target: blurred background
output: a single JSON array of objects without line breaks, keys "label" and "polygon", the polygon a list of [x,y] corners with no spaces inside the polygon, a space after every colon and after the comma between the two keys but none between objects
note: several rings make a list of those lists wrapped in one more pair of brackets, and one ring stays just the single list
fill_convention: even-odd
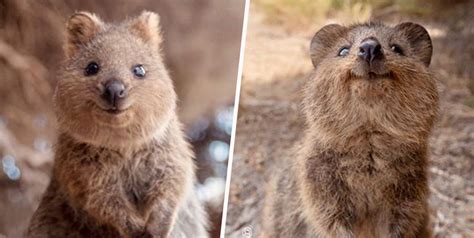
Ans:
[{"label": "blurred background", "polygon": [[139,14],[144,9],[159,13],[165,40],[164,47],[166,62],[179,95],[179,116],[185,125],[186,133],[193,145],[197,158],[199,183],[198,188],[198,197],[206,202],[211,217],[213,238],[218,236],[222,213],[222,207],[231,129],[244,8],[244,1],[234,0],[139,0],[131,1],[117,0],[89,1],[69,0],[63,1],[53,0],[28,1],[24,0],[0,0],[0,168],[0,237],[21,237],[31,215],[36,208],[43,192],[48,184],[53,155],[52,148],[55,142],[55,122],[51,103],[52,93],[56,83],[55,72],[63,56],[62,45],[64,38],[66,20],[73,12],[82,10],[94,12],[106,21],[120,21]]},{"label": "blurred background", "polygon": [[302,85],[313,68],[309,55],[309,44],[315,32],[325,25],[331,23],[348,24],[370,20],[380,20],[392,26],[404,21],[412,21],[424,25],[431,35],[434,49],[431,67],[437,78],[441,99],[441,114],[433,132],[430,142],[431,153],[429,170],[431,195],[429,200],[433,232],[436,237],[474,237],[474,46],[474,1],[449,0],[251,0],[250,10],[236,134],[226,231],[226,238],[257,237],[260,233],[261,210],[264,199],[265,185],[271,175],[270,170],[275,159],[295,156],[290,152],[294,142],[302,136],[304,125],[299,109]]}]

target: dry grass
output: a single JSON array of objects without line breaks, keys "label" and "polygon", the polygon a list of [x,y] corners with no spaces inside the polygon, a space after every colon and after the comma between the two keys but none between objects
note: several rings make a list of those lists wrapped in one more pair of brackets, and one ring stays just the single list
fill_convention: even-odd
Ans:
[{"label": "dry grass", "polygon": [[[323,23],[334,18],[343,23],[360,22],[369,20],[373,16],[393,13],[423,16],[428,16],[446,4],[452,4],[454,1],[440,0],[295,0],[256,0],[252,2],[261,10],[265,13],[267,21],[272,24],[283,25],[288,31],[295,31],[304,30],[316,23]],[[462,2],[458,0],[456,2]]]}]

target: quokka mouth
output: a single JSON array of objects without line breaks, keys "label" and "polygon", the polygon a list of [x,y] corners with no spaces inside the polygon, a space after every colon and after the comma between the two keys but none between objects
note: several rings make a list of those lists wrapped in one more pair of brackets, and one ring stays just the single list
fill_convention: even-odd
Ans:
[{"label": "quokka mouth", "polygon": [[106,112],[110,114],[117,115],[124,113],[126,110],[127,112],[127,109],[121,110],[117,108],[113,108],[104,110]]},{"label": "quokka mouth", "polygon": [[115,107],[104,107],[100,105],[96,104],[95,103],[95,107],[101,111],[102,111],[108,114],[113,115],[119,115],[125,113],[131,107],[127,107],[122,109]]},{"label": "quokka mouth", "polygon": [[373,72],[369,72],[368,74],[368,78],[371,79],[384,79],[388,78],[393,79],[393,77],[392,72],[388,72],[384,74],[378,74]]},{"label": "quokka mouth", "polygon": [[394,76],[392,72],[390,71],[386,73],[382,74],[380,74],[373,72],[372,71],[364,75],[360,75],[355,73],[351,71],[350,73],[350,77],[356,79],[366,79],[370,80],[385,79],[394,79]]}]

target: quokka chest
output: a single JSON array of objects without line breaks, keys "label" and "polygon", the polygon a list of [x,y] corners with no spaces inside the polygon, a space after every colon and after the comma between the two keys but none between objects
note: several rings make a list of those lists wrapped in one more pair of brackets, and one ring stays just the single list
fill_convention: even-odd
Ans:
[{"label": "quokka chest", "polygon": [[310,176],[319,180],[313,182],[314,186],[327,186],[341,191],[342,193],[347,194],[359,202],[370,203],[383,199],[386,190],[394,184],[396,184],[401,171],[398,165],[400,158],[393,154],[385,153],[375,148],[372,148],[356,153],[346,153],[324,152],[315,158],[311,158],[307,165],[307,169],[311,169],[310,174],[321,174],[316,176]]},{"label": "quokka chest", "polygon": [[386,186],[396,183],[401,174],[404,170],[404,164],[407,164],[407,156],[401,146],[393,144],[394,139],[383,134],[373,134],[366,137],[364,142],[360,142],[359,145],[349,152],[334,155],[336,160],[334,168],[341,176],[348,186],[350,188],[364,192],[372,191],[374,193],[379,192],[383,192]]},{"label": "quokka chest", "polygon": [[390,176],[396,172],[396,168],[389,166],[392,165],[389,158],[385,157],[381,158],[372,152],[368,152],[368,153],[355,156],[346,156],[339,158],[338,164],[335,169],[337,174],[340,174],[342,178],[350,188],[367,190],[365,189],[374,189],[383,186],[391,182]]},{"label": "quokka chest", "polygon": [[171,170],[170,166],[165,163],[159,163],[159,155],[151,153],[146,154],[142,154],[129,159],[129,162],[122,165],[119,171],[122,187],[125,194],[129,199],[131,201],[136,204],[142,204],[146,199],[148,194],[154,189],[160,186],[160,183],[164,183],[168,178]]}]

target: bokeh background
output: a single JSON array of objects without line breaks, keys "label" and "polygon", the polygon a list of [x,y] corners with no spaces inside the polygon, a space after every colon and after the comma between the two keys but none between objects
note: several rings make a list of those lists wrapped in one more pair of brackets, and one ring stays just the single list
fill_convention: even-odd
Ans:
[{"label": "bokeh background", "polygon": [[241,93],[237,123],[235,151],[233,161],[229,203],[226,226],[226,238],[257,237],[260,233],[261,210],[264,199],[265,185],[271,174],[271,168],[275,160],[282,157],[292,157],[291,149],[295,141],[302,136],[304,125],[299,107],[302,86],[313,67],[309,55],[309,44],[315,32],[326,24],[335,23],[347,24],[372,20],[379,20],[391,25],[406,21],[417,22],[426,27],[432,38],[434,49],[431,67],[437,77],[441,100],[441,114],[430,141],[431,154],[429,171],[431,196],[429,200],[433,232],[436,237],[474,237],[474,43],[474,1],[420,0],[251,0]]},{"label": "bokeh background", "polygon": [[63,56],[62,45],[64,38],[66,19],[75,11],[84,10],[94,12],[106,21],[120,21],[139,14],[144,9],[159,13],[165,40],[164,47],[166,62],[179,95],[179,116],[185,125],[186,133],[194,147],[197,158],[199,183],[198,188],[198,197],[206,202],[211,219],[213,237],[218,236],[222,212],[222,207],[231,129],[244,8],[244,1],[234,0],[136,0],[132,1],[116,0],[89,1],[79,0],[42,0],[38,1],[16,0],[0,0],[0,168],[0,237],[21,237],[31,215],[36,208],[43,192],[48,184],[53,155],[52,148],[55,142],[55,122],[51,103],[52,93],[56,83],[55,72]]}]

